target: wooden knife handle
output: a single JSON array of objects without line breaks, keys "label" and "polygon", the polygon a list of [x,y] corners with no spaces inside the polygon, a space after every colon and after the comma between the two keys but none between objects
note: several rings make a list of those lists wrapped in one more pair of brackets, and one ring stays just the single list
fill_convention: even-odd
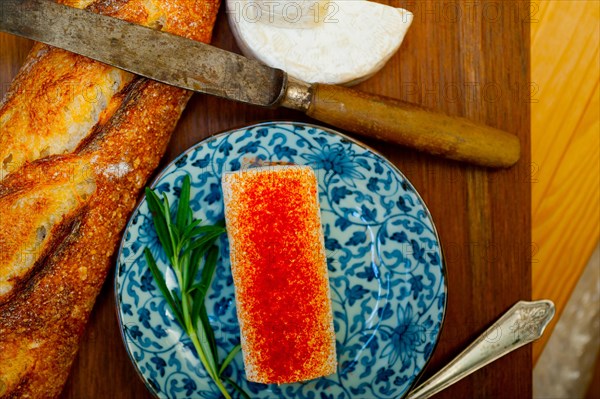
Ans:
[{"label": "wooden knife handle", "polygon": [[520,156],[520,141],[515,135],[459,117],[455,117],[432,111],[398,100],[370,94],[348,88],[323,84],[313,84],[310,104],[306,112],[309,116],[337,127],[366,136],[402,145],[451,159],[491,167],[508,167],[516,163]]}]

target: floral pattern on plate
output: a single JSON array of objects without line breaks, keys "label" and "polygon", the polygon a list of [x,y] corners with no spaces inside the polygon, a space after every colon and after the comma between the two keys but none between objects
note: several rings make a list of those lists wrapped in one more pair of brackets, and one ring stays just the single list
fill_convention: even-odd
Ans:
[{"label": "floral pattern on plate", "polygon": [[[245,378],[241,353],[225,372],[255,398],[333,399],[368,398],[377,399],[398,398],[407,392],[427,363],[437,342],[444,317],[447,296],[445,270],[438,236],[428,211],[413,187],[395,166],[366,146],[338,133],[311,125],[296,123],[273,122],[253,126],[210,137],[187,150],[164,170],[153,185],[156,190],[167,195],[171,204],[176,205],[183,176],[188,173],[192,178],[192,206],[196,216],[212,224],[224,217],[220,180],[222,173],[272,162],[310,165],[317,175],[337,341],[338,372],[330,376],[306,382],[279,386],[250,383]],[[155,284],[143,256],[144,247],[150,247],[162,272],[166,270],[166,259],[154,231],[145,199],[140,204],[127,225],[119,253],[115,285],[119,319],[126,348],[136,368],[152,393],[161,398],[219,398],[220,394],[200,364],[190,341],[177,324]],[[222,358],[240,340],[230,268],[227,239],[224,235],[219,242],[221,256],[206,304]],[[175,276],[167,271],[165,278],[170,289],[175,287]]]}]

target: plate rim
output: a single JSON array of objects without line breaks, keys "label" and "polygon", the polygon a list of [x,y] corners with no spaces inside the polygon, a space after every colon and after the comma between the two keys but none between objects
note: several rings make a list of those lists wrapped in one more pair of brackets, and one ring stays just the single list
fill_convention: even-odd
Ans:
[{"label": "plate rim", "polygon": [[[422,368],[399,399],[405,398],[422,378],[439,344],[440,338],[445,327],[449,292],[448,277],[445,253],[435,222],[427,205],[413,184],[397,166],[381,153],[363,142],[331,128],[311,123],[286,120],[277,120],[273,121],[265,121],[243,126],[230,128],[210,135],[193,144],[180,153],[168,163],[162,167],[159,172],[146,187],[155,188],[157,184],[166,173],[168,169],[199,146],[204,145],[219,138],[233,133],[240,130],[248,130],[263,126],[293,125],[318,129],[340,137],[371,152],[389,164],[411,187],[413,192],[419,200],[431,223],[432,230],[437,240],[441,257],[440,269],[442,273],[445,293],[439,330],[431,351]],[[139,198],[123,230],[116,256],[113,283],[114,304],[122,343],[129,359],[137,375],[154,398],[162,399],[152,386],[148,384],[139,368],[138,363],[134,360],[127,344],[127,338],[124,331],[119,304],[119,297],[117,280],[119,276],[118,270],[119,264],[119,258],[125,242],[125,233],[129,228],[134,216],[147,196],[144,192]]]}]

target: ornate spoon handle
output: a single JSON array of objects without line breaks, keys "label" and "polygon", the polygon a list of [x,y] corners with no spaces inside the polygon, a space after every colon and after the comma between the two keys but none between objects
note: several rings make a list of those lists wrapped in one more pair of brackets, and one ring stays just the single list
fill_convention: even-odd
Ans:
[{"label": "ornate spoon handle", "polygon": [[406,399],[421,399],[428,398],[444,389],[470,374],[494,361],[508,353],[541,337],[545,328],[555,313],[555,307],[553,302],[549,300],[529,301],[519,301],[511,308],[459,355],[432,377],[407,394]]}]

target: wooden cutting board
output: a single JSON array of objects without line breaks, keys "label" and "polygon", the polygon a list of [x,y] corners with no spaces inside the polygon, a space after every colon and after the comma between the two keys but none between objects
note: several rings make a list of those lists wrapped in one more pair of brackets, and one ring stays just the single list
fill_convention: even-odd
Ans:
[{"label": "wooden cutting board", "polygon": [[[379,74],[359,86],[364,91],[390,96],[470,118],[514,133],[521,139],[523,154],[519,163],[509,170],[488,170],[447,161],[401,148],[367,140],[366,142],[394,162],[412,182],[427,204],[438,229],[445,255],[448,274],[448,308],[440,340],[425,374],[425,378],[441,367],[518,300],[531,298],[530,140],[529,27],[531,12],[528,1],[463,1],[427,0],[411,1],[389,0],[388,4],[408,9],[415,14],[414,22],[400,51]],[[113,291],[113,276],[109,276],[95,307],[79,353],[62,396],[66,398],[151,398],[136,373],[125,351],[117,324]],[[288,110],[266,110],[196,94],[188,107],[177,129],[162,165],[166,164],[181,152],[210,134],[261,121],[274,120],[311,121],[302,115]],[[531,348],[525,347],[480,371],[441,393],[438,397],[453,398],[531,397]],[[2,95],[20,66],[31,44],[24,40],[0,34],[0,76]],[[213,44],[237,51],[228,27],[225,14],[220,14]]]}]

